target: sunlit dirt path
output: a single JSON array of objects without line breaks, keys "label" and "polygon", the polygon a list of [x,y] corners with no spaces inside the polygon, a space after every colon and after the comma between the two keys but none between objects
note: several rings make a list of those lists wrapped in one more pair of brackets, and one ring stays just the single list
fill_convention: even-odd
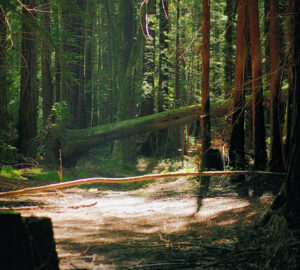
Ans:
[{"label": "sunlit dirt path", "polygon": [[230,269],[230,263],[226,262],[226,257],[233,254],[238,235],[243,229],[260,217],[272,200],[271,195],[267,193],[259,197],[249,196],[245,198],[240,197],[232,188],[228,181],[222,178],[211,178],[209,190],[199,195],[199,183],[194,179],[180,178],[176,180],[167,180],[161,179],[146,187],[131,191],[104,191],[95,187],[91,189],[72,188],[56,192],[50,192],[29,196],[22,196],[5,200],[21,203],[22,207],[20,211],[23,216],[46,216],[52,219],[58,255],[60,259],[60,269]]}]

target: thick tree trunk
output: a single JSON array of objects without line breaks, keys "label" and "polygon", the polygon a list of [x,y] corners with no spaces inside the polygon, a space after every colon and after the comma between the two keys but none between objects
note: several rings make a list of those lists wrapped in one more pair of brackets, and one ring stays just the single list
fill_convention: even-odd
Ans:
[{"label": "thick tree trunk", "polygon": [[18,128],[19,132],[19,141],[18,143],[19,149],[23,154],[27,154],[27,150],[26,146],[29,141],[36,137],[37,133],[37,58],[36,30],[35,26],[36,14],[35,9],[36,5],[35,0],[27,0],[22,2],[26,8],[23,7],[22,39],[21,46],[22,59],[21,66],[20,104],[19,111],[19,124]]},{"label": "thick tree trunk", "polygon": [[279,109],[280,81],[279,83],[280,77],[279,66],[280,56],[279,34],[278,11],[278,0],[270,0],[270,5],[271,9],[270,16],[270,74],[271,72],[270,81],[270,124],[271,150],[269,167],[271,171],[283,171],[284,169],[281,136],[279,116]]},{"label": "thick tree trunk", "polygon": [[43,12],[41,12],[41,34],[40,32],[41,40],[41,67],[42,79],[41,77],[42,83],[42,97],[43,119],[43,123],[45,127],[49,120],[49,115],[50,117],[51,110],[53,103],[53,98],[54,96],[52,79],[51,72],[51,62],[49,46],[50,42],[49,43],[50,31],[50,5],[49,0],[43,0],[42,5]]},{"label": "thick tree trunk", "polygon": [[226,0],[226,6],[225,13],[227,17],[225,32],[225,44],[224,48],[225,58],[225,64],[224,68],[225,76],[225,84],[224,95],[226,99],[230,96],[233,83],[234,66],[233,59],[234,52],[233,47],[233,28],[234,8],[234,4],[232,0]]},{"label": "thick tree trunk", "polygon": [[[119,69],[119,84],[120,96],[118,104],[118,120],[121,121],[132,118],[134,110],[136,104],[132,104],[135,99],[134,90],[133,92],[132,84],[134,80],[134,67],[137,63],[138,58],[142,51],[142,40],[140,34],[134,39],[136,28],[135,30],[136,19],[135,21],[134,10],[131,1],[126,0],[122,0],[120,5],[121,15],[121,22],[123,25],[121,33],[122,46],[120,66]],[[113,151],[112,158],[118,161],[121,165],[127,162],[131,162],[135,161],[137,157],[136,152],[135,142],[134,138],[128,138],[115,142]]]},{"label": "thick tree trunk", "polygon": [[[294,83],[294,73],[293,69],[294,55],[294,43],[295,21],[295,16],[290,16],[289,21],[289,50],[290,50],[288,58],[289,62],[288,73],[288,80],[289,84],[288,95],[287,110],[286,131],[286,145],[284,153],[285,153],[285,163],[287,163],[287,161],[289,154],[290,149],[286,146],[290,145],[290,135],[292,123],[291,115],[292,116],[293,103]],[[295,11],[295,0],[290,0],[289,3],[289,13],[294,15]]]},{"label": "thick tree trunk", "polygon": [[62,0],[62,29],[65,34],[62,37],[62,45],[63,53],[61,65],[62,70],[61,73],[61,101],[65,101],[70,105],[75,126],[80,126],[84,125],[84,119],[80,118],[85,116],[85,113],[82,113],[84,104],[83,81],[83,42],[84,38],[83,29],[83,22],[84,0],[78,0],[74,1],[68,0]]},{"label": "thick tree trunk", "polygon": [[250,45],[251,49],[252,76],[252,102],[253,124],[253,134],[254,156],[254,168],[260,170],[264,170],[266,166],[267,155],[266,153],[265,130],[264,122],[263,99],[262,81],[261,58],[260,44],[259,31],[259,27],[258,0],[249,0],[248,4],[249,18]]},{"label": "thick tree trunk", "polygon": [[202,147],[202,160],[201,167],[202,169],[207,168],[206,159],[206,154],[211,145],[210,139],[210,130],[211,126],[210,119],[210,100],[209,77],[210,71],[209,73],[210,65],[210,0],[203,0],[202,4],[203,6],[203,24],[202,35],[203,35],[201,51],[202,65],[202,78],[201,82],[202,87],[201,92],[202,96],[201,107],[201,125]]},{"label": "thick tree trunk", "polygon": [[290,150],[289,151],[288,167],[287,178],[287,197],[289,208],[293,211],[298,214],[300,213],[300,180],[299,182],[300,176],[300,116],[299,118],[300,112],[300,5],[299,1],[295,1],[295,9],[296,13],[295,20],[295,31],[294,35],[295,39],[294,63],[295,67],[294,72],[295,79],[294,84],[293,102],[292,121],[290,141],[288,146]]},{"label": "thick tree trunk", "polygon": [[247,61],[247,34],[246,15],[246,11],[245,0],[239,0],[237,12],[238,12],[237,32],[236,53],[236,61],[235,78],[233,100],[232,128],[230,139],[229,151],[230,165],[235,169],[245,169],[245,155],[244,148],[245,144],[244,123],[244,114],[245,106],[244,108],[245,99],[244,94],[245,72]]}]

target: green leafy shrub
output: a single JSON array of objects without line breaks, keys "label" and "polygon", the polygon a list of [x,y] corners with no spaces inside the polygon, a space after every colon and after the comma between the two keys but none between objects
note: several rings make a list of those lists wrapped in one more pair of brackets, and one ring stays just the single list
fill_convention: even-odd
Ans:
[{"label": "green leafy shrub", "polygon": [[67,103],[63,101],[64,102],[58,102],[54,104],[51,111],[50,118],[56,125],[62,128],[71,128],[72,126],[73,121],[72,120],[72,116],[70,107]]},{"label": "green leafy shrub", "polygon": [[28,178],[23,177],[21,173],[18,170],[14,169],[10,166],[4,166],[1,168],[0,175],[3,177],[14,179],[20,179],[25,180]]}]

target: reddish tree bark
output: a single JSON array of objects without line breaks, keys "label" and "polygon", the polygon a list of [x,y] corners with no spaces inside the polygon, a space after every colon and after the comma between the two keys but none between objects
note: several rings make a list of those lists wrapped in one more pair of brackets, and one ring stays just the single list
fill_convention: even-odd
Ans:
[{"label": "reddish tree bark", "polygon": [[271,151],[269,169],[272,171],[283,171],[284,169],[282,150],[281,134],[280,130],[279,111],[280,79],[279,65],[280,57],[279,31],[278,14],[278,0],[270,0],[270,40],[270,105],[270,123]]},{"label": "reddish tree bark", "polygon": [[207,159],[206,154],[211,145],[210,138],[210,98],[209,93],[210,95],[209,84],[209,73],[210,51],[210,0],[203,0],[202,4],[203,6],[203,22],[202,37],[203,35],[201,52],[202,64],[202,86],[201,119],[201,125],[202,147],[202,166],[201,164],[202,169],[207,167],[206,164]]},{"label": "reddish tree bark", "polygon": [[20,95],[19,120],[18,131],[19,129],[19,140],[18,144],[20,151],[24,154],[28,154],[27,143],[37,136],[37,76],[36,78],[37,70],[37,49],[35,21],[36,17],[35,7],[36,5],[35,0],[27,0],[23,2],[24,6],[22,10],[23,17],[22,30],[21,53],[22,53],[21,72]]},{"label": "reddish tree bark", "polygon": [[226,28],[225,39],[226,42],[224,47],[225,59],[225,65],[224,69],[225,75],[225,89],[224,93],[225,97],[226,98],[230,97],[233,79],[234,69],[233,57],[234,53],[233,46],[233,28],[234,8],[234,4],[232,0],[226,0],[226,6],[225,13],[227,16]]},{"label": "reddish tree bark", "polygon": [[246,10],[246,6],[245,0],[239,0],[238,5],[237,11],[238,15],[237,27],[236,48],[236,58],[235,77],[233,99],[232,129],[230,139],[229,151],[230,165],[235,169],[243,169],[245,166],[245,159],[244,146],[245,142],[244,135],[244,93],[245,71],[246,66],[247,62],[247,39]]},{"label": "reddish tree bark", "polygon": [[266,167],[267,154],[266,153],[265,130],[264,122],[263,99],[262,80],[261,57],[260,41],[259,30],[259,21],[258,4],[258,0],[249,0],[248,3],[249,21],[250,43],[251,55],[252,77],[252,96],[253,130],[254,161],[254,169],[260,170],[264,170]]}]

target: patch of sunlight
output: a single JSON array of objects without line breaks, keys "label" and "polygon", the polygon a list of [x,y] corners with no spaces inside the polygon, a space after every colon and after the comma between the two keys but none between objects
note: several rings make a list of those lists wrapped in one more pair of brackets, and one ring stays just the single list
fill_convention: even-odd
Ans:
[{"label": "patch of sunlight", "polygon": [[235,238],[231,239],[220,239],[213,242],[211,243],[214,245],[219,245],[217,244],[222,245],[232,245],[236,243],[237,241],[237,239]]},{"label": "patch of sunlight", "polygon": [[217,225],[220,226],[229,226],[234,224],[239,221],[237,220],[239,219],[233,218],[231,219],[230,219],[218,222]]},{"label": "patch of sunlight", "polygon": [[136,167],[137,170],[143,172],[147,170],[150,163],[150,161],[145,159],[139,159],[137,164]]},{"label": "patch of sunlight", "polygon": [[253,212],[249,212],[246,216],[246,218],[252,218],[252,217],[257,215],[259,213],[255,211],[251,211]]},{"label": "patch of sunlight", "polygon": [[199,222],[214,218],[228,211],[244,208],[250,205],[250,202],[246,200],[234,198],[218,197],[214,197],[216,198],[207,198],[202,200],[202,206],[201,206],[199,211],[198,212],[195,216]]}]

